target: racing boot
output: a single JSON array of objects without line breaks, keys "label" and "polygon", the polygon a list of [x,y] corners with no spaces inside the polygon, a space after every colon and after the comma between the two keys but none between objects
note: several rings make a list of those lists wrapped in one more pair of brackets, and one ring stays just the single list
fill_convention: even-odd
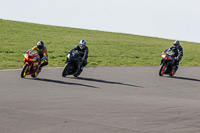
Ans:
[{"label": "racing boot", "polygon": [[49,62],[44,62],[40,65],[39,66],[38,73],[40,73],[42,68],[43,67],[49,64],[47,63]]},{"label": "racing boot", "polygon": [[176,65],[175,72],[178,70],[179,65]]},{"label": "racing boot", "polygon": [[38,72],[39,74],[41,71],[42,67],[39,67]]},{"label": "racing boot", "polygon": [[175,64],[172,68],[172,71],[175,72],[176,65]]},{"label": "racing boot", "polygon": [[79,67],[81,68],[78,68],[76,72],[73,76],[76,77],[78,77],[81,73],[83,71],[83,67]]},{"label": "racing boot", "polygon": [[172,70],[170,76],[173,76],[176,72],[177,68],[176,70],[177,66],[175,64],[172,68]]}]

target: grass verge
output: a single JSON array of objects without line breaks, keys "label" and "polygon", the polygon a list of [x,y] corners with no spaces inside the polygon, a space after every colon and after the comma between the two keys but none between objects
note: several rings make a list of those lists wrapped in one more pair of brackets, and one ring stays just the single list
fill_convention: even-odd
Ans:
[{"label": "grass verge", "polygon": [[[47,48],[49,57],[49,63],[48,67],[63,67],[65,63],[66,57],[66,53],[76,45],[81,39],[85,39],[89,48],[88,66],[156,66],[160,65],[161,52],[171,46],[174,40],[171,40],[158,38],[142,36],[127,34],[106,32],[100,31],[80,29],[64,27],[53,26],[21,22],[0,19],[0,69],[15,69],[22,68],[23,62],[23,58],[22,54],[26,52],[29,49],[36,45],[38,41],[42,40]],[[183,48],[184,55],[180,65],[185,66],[200,66],[200,60],[198,55],[200,52],[200,44],[198,43],[180,41]]]}]

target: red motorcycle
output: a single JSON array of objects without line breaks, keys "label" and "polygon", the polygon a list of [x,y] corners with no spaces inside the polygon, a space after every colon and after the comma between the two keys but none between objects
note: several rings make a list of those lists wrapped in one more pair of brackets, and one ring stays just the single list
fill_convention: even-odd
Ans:
[{"label": "red motorcycle", "polygon": [[159,75],[162,76],[165,74],[170,74],[168,75],[173,76],[175,74],[176,70],[177,69],[173,69],[175,66],[176,68],[174,58],[175,53],[171,52],[173,53],[170,54],[166,51],[162,53],[161,67],[160,68]]},{"label": "red motorcycle", "polygon": [[[24,62],[21,74],[21,78],[25,78],[27,76],[25,75],[30,75],[35,78],[36,77],[38,76],[39,72],[40,62],[39,64],[40,60],[40,57],[37,51],[35,50],[28,50],[24,55]],[[45,60],[46,58],[44,57],[41,61]]]}]

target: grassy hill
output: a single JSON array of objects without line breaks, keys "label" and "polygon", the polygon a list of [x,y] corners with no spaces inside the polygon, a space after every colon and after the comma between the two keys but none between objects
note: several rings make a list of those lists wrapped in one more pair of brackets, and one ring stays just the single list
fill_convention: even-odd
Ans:
[{"label": "grassy hill", "polygon": [[[98,31],[55,26],[44,25],[29,23],[13,21],[5,20],[0,19],[0,69],[9,69],[22,68],[23,62],[23,58],[22,54],[34,46],[35,46],[38,41],[42,40],[47,48],[49,57],[49,63],[48,67],[63,67],[66,59],[66,53],[76,45],[81,39],[85,39],[89,48],[88,66],[156,66],[160,65],[161,53],[163,51],[167,48],[171,46],[174,40],[169,40],[165,39],[142,36],[127,34],[115,33]],[[200,50],[200,44],[197,43],[185,42],[180,41],[184,51],[184,56],[180,65],[189,66],[200,66],[200,60],[199,56]]]}]

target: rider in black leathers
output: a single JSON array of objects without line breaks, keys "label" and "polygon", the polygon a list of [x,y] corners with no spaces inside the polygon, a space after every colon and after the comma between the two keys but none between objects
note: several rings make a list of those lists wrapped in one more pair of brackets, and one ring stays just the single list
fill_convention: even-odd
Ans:
[{"label": "rider in black leathers", "polygon": [[87,60],[89,51],[87,46],[86,45],[86,40],[80,40],[80,41],[79,45],[77,45],[72,49],[69,51],[72,52],[73,50],[77,50],[78,51],[81,58],[81,62],[79,64],[78,69],[76,73],[74,75],[78,74],[83,70],[83,66],[84,68],[87,64]]},{"label": "rider in black leathers", "polygon": [[168,51],[173,51],[175,54],[174,58],[175,57],[174,59],[175,61],[174,65],[176,65],[172,68],[177,70],[179,66],[179,62],[180,62],[183,56],[183,50],[181,46],[179,41],[175,41],[172,46],[168,49],[164,50],[166,51],[170,52]]}]

